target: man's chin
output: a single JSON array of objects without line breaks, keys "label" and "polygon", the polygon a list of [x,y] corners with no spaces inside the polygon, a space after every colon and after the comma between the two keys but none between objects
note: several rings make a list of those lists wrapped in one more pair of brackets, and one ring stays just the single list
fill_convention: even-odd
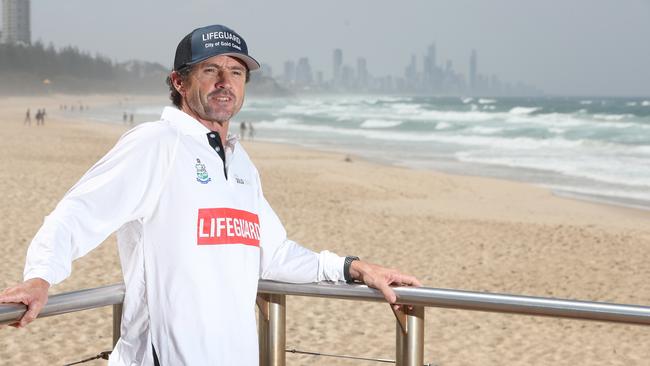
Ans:
[{"label": "man's chin", "polygon": [[221,111],[219,112],[208,112],[203,118],[210,121],[222,123],[227,122],[233,117],[234,113],[230,112]]}]

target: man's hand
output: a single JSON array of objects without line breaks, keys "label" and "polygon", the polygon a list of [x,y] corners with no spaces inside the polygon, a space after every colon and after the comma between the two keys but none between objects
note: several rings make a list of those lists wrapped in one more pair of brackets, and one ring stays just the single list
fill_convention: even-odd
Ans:
[{"label": "man's hand", "polygon": [[356,260],[351,263],[349,271],[352,278],[363,282],[368,286],[379,290],[387,301],[392,304],[394,309],[399,308],[395,304],[397,297],[391,286],[414,286],[418,287],[422,286],[419,280],[414,276],[403,274],[397,270],[383,267],[359,260]]},{"label": "man's hand", "polygon": [[27,310],[19,321],[9,325],[19,328],[24,327],[35,319],[47,302],[48,298],[48,291],[50,284],[45,280],[38,278],[33,278],[18,285],[7,288],[0,293],[0,303],[22,303],[27,305]]}]

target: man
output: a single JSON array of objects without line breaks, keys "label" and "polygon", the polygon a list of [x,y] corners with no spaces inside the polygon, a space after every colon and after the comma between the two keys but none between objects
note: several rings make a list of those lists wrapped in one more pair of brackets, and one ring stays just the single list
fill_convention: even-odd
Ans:
[{"label": "man", "polygon": [[168,78],[174,107],[165,108],[160,121],[143,124],[126,133],[111,151],[90,169],[67,194],[47,218],[29,247],[23,283],[5,290],[0,297],[0,302],[22,302],[29,308],[17,326],[24,326],[33,320],[46,302],[48,288],[69,276],[72,260],[84,255],[116,230],[126,290],[122,321],[122,335],[110,357],[109,365],[256,365],[258,361],[254,307],[258,280],[262,278],[292,282],[359,280],[381,291],[390,303],[397,301],[390,285],[421,285],[414,277],[349,257],[340,257],[327,251],[316,254],[287,239],[285,230],[263,195],[258,172],[237,139],[228,135],[229,121],[241,108],[250,71],[260,68],[258,62],[249,56],[245,40],[230,28],[214,25],[194,30],[179,42],[176,52],[173,70]]}]

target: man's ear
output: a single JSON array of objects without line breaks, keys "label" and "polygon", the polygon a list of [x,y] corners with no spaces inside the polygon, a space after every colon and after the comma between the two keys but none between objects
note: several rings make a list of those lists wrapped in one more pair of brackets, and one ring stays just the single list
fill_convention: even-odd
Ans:
[{"label": "man's ear", "polygon": [[177,90],[176,91],[182,95],[184,95],[184,91],[185,87],[184,83],[182,79],[177,71],[173,71],[170,76],[172,83],[173,87]]}]

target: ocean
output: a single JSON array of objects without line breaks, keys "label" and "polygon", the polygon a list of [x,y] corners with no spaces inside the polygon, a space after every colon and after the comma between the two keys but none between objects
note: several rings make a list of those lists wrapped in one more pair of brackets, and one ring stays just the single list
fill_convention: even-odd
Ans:
[{"label": "ocean", "polygon": [[[239,132],[239,122],[244,121],[254,124],[255,139],[292,144],[347,153],[383,163],[418,169],[431,169],[457,174],[493,177],[527,182],[546,187],[559,195],[650,210],[650,98],[575,98],[547,97],[525,98],[488,98],[369,96],[308,96],[297,98],[249,98],[231,125],[232,132]],[[157,120],[162,109],[163,105],[134,107],[128,112],[136,114],[136,121]],[[93,112],[94,119],[120,121],[124,106],[117,106]]]}]

